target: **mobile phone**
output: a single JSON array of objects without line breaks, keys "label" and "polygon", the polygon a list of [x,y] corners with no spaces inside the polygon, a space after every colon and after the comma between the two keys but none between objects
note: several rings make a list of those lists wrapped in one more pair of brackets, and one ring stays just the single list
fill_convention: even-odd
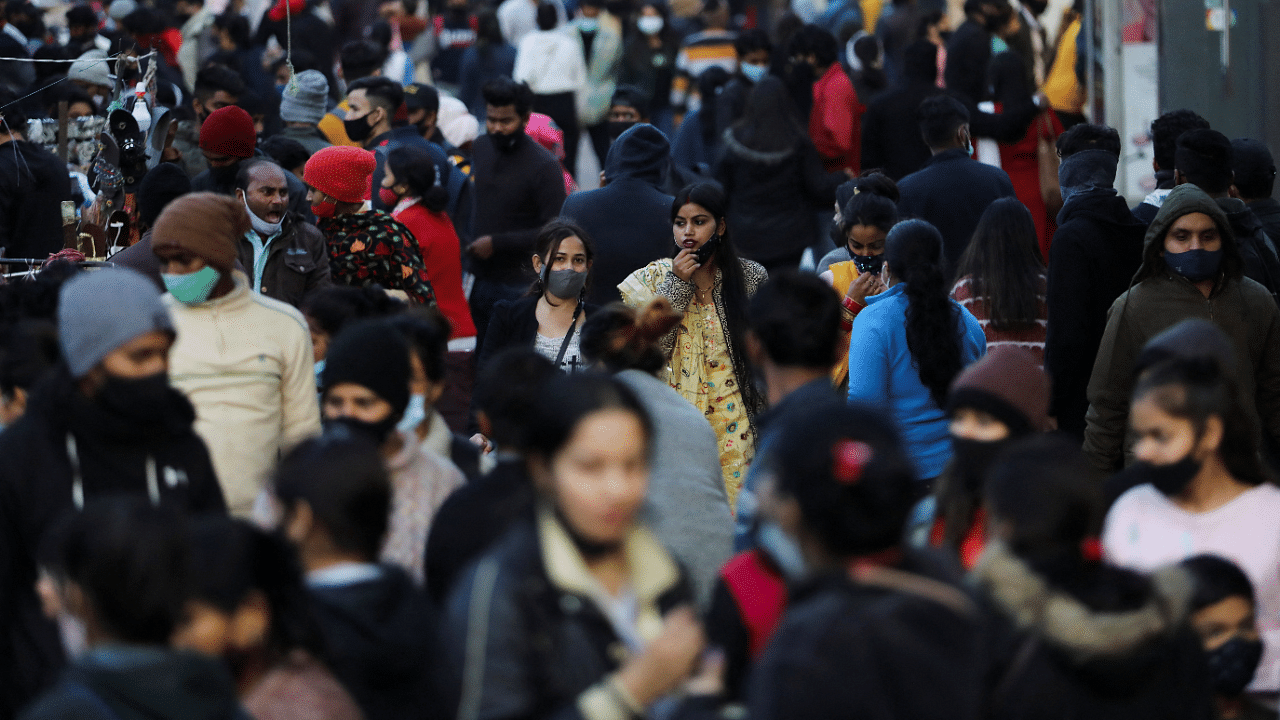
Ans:
[{"label": "mobile phone", "polygon": [[720,241],[719,234],[712,236],[708,241],[698,248],[692,253],[695,260],[700,266],[715,253]]}]

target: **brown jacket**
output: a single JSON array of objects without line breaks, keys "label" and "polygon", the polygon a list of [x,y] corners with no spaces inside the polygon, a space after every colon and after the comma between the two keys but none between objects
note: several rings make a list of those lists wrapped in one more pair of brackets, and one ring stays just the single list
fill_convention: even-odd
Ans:
[{"label": "brown jacket", "polygon": [[296,214],[291,212],[286,214],[280,234],[266,248],[267,257],[259,281],[255,271],[254,244],[246,237],[240,238],[237,245],[239,263],[249,277],[251,286],[263,295],[298,307],[308,293],[318,288],[330,285],[330,272],[325,238],[319,230]]}]

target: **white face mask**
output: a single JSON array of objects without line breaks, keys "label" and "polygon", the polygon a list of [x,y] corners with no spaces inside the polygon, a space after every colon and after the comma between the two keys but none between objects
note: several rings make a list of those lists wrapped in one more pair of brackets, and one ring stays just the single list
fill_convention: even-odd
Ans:
[{"label": "white face mask", "polygon": [[267,238],[276,235],[281,231],[282,221],[270,223],[257,216],[247,204],[247,197],[242,195],[242,199],[253,228],[262,237]]},{"label": "white face mask", "polygon": [[427,417],[427,413],[425,401],[425,396],[421,394],[412,394],[403,416],[397,424],[397,429],[404,433],[413,433]]},{"label": "white face mask", "polygon": [[655,35],[663,29],[664,25],[664,21],[662,17],[658,16],[641,16],[637,21],[637,29],[642,33],[646,35]]}]

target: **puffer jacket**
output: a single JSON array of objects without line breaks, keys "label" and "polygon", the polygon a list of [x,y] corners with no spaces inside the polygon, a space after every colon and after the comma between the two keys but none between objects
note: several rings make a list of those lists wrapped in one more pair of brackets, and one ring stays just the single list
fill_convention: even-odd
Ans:
[{"label": "puffer jacket", "polygon": [[1051,581],[999,542],[990,543],[970,577],[982,594],[997,621],[992,632],[993,657],[990,676],[989,716],[992,720],[1091,718],[1098,720],[1140,718],[1207,720],[1213,716],[1213,695],[1208,680],[1208,669],[1197,637],[1187,626],[1192,588],[1191,578],[1179,568],[1164,569],[1148,577],[1103,565],[1075,567],[1056,574],[1069,579],[1061,584]]},{"label": "puffer jacket", "polygon": [[1119,470],[1134,440],[1127,436],[1129,405],[1134,384],[1133,371],[1136,359],[1149,340],[1182,320],[1199,317],[1212,321],[1232,339],[1238,361],[1236,379],[1246,411],[1258,422],[1265,442],[1280,438],[1280,312],[1268,290],[1250,278],[1220,276],[1207,299],[1194,284],[1170,270],[1162,257],[1164,237],[1177,218],[1190,213],[1204,213],[1215,220],[1224,245],[1236,243],[1227,218],[1214,200],[1193,185],[1183,185],[1171,191],[1147,232],[1144,243],[1144,259],[1133,286],[1113,303],[1089,383],[1084,450],[1097,470],[1109,473]]},{"label": "puffer jacket", "polygon": [[[568,534],[549,508],[541,508],[535,521],[518,525],[469,570],[450,596],[441,628],[448,678],[446,686],[461,697],[449,698],[440,715],[464,720],[494,720],[510,718],[573,720],[600,720],[634,716],[610,678],[633,653],[592,597],[597,586]],[[638,610],[634,633],[648,643],[662,631],[664,613],[680,604],[693,602],[688,587],[677,564],[646,529],[635,528],[625,543]]]}]

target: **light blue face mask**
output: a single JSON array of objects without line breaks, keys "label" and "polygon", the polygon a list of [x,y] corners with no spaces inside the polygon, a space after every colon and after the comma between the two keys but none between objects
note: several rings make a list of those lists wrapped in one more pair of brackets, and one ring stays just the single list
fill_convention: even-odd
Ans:
[{"label": "light blue face mask", "polygon": [[592,33],[597,31],[599,27],[599,20],[596,18],[591,18],[583,17],[578,19],[577,23],[579,27],[583,32]]},{"label": "light blue face mask", "polygon": [[766,75],[768,71],[768,67],[764,65],[759,65],[744,63],[740,65],[740,70],[745,77],[754,84],[759,83]]},{"label": "light blue face mask", "polygon": [[321,379],[326,363],[326,359],[323,358],[314,364],[314,370],[317,388],[321,387]]},{"label": "light blue face mask", "polygon": [[756,533],[756,542],[774,561],[787,579],[794,582],[805,578],[809,571],[798,544],[777,524],[768,520],[761,520]]},{"label": "light blue face mask", "polygon": [[425,401],[425,396],[421,394],[413,394],[410,398],[409,402],[402,417],[397,425],[397,430],[404,433],[413,433],[427,417],[427,413]]},{"label": "light blue face mask", "polygon": [[207,301],[221,277],[220,273],[210,265],[196,272],[187,274],[162,274],[162,279],[166,288],[173,297],[184,304],[191,305],[199,304]]}]

